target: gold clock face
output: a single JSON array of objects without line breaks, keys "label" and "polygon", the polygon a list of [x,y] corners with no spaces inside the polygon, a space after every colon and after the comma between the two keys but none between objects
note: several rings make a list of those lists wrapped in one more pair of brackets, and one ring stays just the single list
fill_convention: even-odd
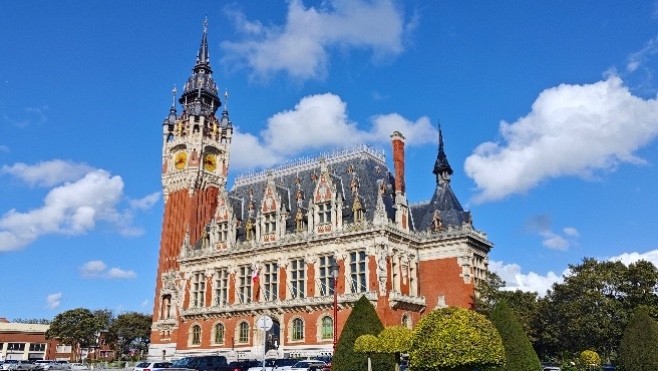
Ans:
[{"label": "gold clock face", "polygon": [[176,169],[181,169],[185,167],[187,160],[187,153],[185,152],[180,152],[176,155],[174,163]]},{"label": "gold clock face", "polygon": [[207,154],[204,156],[203,163],[204,169],[211,172],[216,170],[217,165],[217,160],[216,155],[212,154]]}]

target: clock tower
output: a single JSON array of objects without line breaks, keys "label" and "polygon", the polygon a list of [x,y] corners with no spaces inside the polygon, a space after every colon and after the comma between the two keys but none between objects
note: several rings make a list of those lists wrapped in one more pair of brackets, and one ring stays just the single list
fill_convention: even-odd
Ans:
[{"label": "clock tower", "polygon": [[162,175],[164,211],[154,302],[151,344],[157,344],[163,355],[169,354],[176,349],[176,344],[179,340],[177,318],[185,298],[183,294],[185,278],[178,273],[178,259],[182,248],[201,240],[205,232],[204,228],[212,218],[216,208],[219,195],[225,193],[233,128],[225,106],[219,118],[217,113],[222,105],[213,76],[209,58],[206,20],[195,65],[179,99],[182,110],[178,115],[176,104],[176,90],[174,89],[171,107],[162,127]]}]

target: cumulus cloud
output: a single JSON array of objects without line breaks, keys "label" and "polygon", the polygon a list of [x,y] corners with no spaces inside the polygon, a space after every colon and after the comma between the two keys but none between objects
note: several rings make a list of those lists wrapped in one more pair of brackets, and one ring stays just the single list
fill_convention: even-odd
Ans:
[{"label": "cumulus cloud", "polygon": [[260,138],[248,133],[242,133],[236,128],[232,145],[231,168],[242,170],[271,166],[306,150],[347,147],[360,143],[373,143],[382,144],[390,142],[390,135],[396,130],[401,132],[406,138],[406,146],[414,146],[437,142],[438,132],[427,117],[422,117],[415,121],[409,120],[397,114],[376,115],[370,118],[370,130],[363,130],[353,121],[349,119],[347,105],[339,96],[329,93],[305,96],[291,109],[277,113],[267,120],[267,126],[260,134]]},{"label": "cumulus cloud", "polygon": [[536,233],[542,237],[542,244],[547,248],[565,251],[577,242],[577,238],[580,236],[578,230],[573,227],[564,227],[560,233],[552,231],[551,220],[550,215],[538,215],[527,219],[525,227],[529,232]]},{"label": "cumulus cloud", "polygon": [[80,272],[82,277],[87,278],[96,278],[119,279],[132,279],[137,277],[136,273],[134,271],[121,269],[116,267],[108,269],[107,265],[103,261],[97,260],[87,262],[80,267]]},{"label": "cumulus cloud", "polygon": [[69,181],[78,179],[86,173],[94,169],[86,164],[77,164],[70,161],[66,161],[58,159],[40,162],[35,165],[30,165],[23,163],[17,163],[11,166],[5,165],[0,169],[0,173],[8,174],[17,178],[31,186],[50,187]]},{"label": "cumulus cloud", "polygon": [[[123,198],[123,181],[120,176],[112,175],[103,169],[94,169],[86,165],[57,160],[52,160],[33,165],[28,165],[20,163],[2,167],[2,173],[9,174],[33,186],[43,186],[47,187],[59,184],[48,191],[44,198],[42,206],[23,212],[13,209],[9,210],[0,217],[0,251],[16,250],[31,243],[41,236],[53,234],[68,235],[79,235],[95,228],[98,221],[107,222],[114,226],[124,235],[135,235],[140,233],[141,229],[132,226],[132,210],[118,210],[119,204]],[[151,195],[135,203],[135,207],[148,207],[156,196]]]},{"label": "cumulus cloud", "polygon": [[140,199],[129,200],[130,208],[140,210],[145,210],[149,209],[159,200],[160,196],[160,192],[155,192]]},{"label": "cumulus cloud", "polygon": [[561,283],[564,281],[563,276],[568,273],[568,269],[559,274],[552,271],[543,276],[534,272],[522,273],[521,267],[517,264],[508,264],[498,261],[491,261],[488,268],[493,272],[499,275],[506,284],[505,290],[519,290],[529,292],[536,292],[541,296],[545,296],[547,292],[551,288],[554,283]]},{"label": "cumulus cloud", "polygon": [[486,142],[478,146],[465,162],[465,171],[475,182],[479,191],[475,201],[483,202],[502,199],[512,194],[524,193],[547,179],[568,176],[576,176],[587,179],[595,177],[597,172],[613,171],[620,163],[645,163],[633,153],[655,139],[658,132],[658,101],[654,99],[644,99],[633,95],[619,77],[613,75],[604,80],[592,84],[578,85],[563,84],[543,91],[533,104],[529,114],[512,123],[502,122],[499,129],[503,142]]},{"label": "cumulus cloud", "polygon": [[648,261],[652,263],[658,268],[658,250],[651,250],[646,252],[642,253],[635,252],[625,253],[607,259],[613,261],[619,261],[628,266],[629,265],[638,261],[643,260]]},{"label": "cumulus cloud", "polygon": [[58,308],[61,303],[62,294],[63,293],[59,292],[58,293],[54,293],[47,296],[46,299],[46,304],[49,309],[54,309]]},{"label": "cumulus cloud", "polygon": [[319,7],[305,7],[301,0],[291,0],[289,4],[284,25],[264,25],[257,21],[250,21],[239,11],[228,9],[238,31],[243,35],[244,39],[237,42],[224,42],[222,46],[224,50],[225,61],[237,63],[251,69],[256,76],[267,77],[274,73],[283,72],[298,79],[321,78],[326,75],[329,49],[338,47],[344,50],[357,49],[371,50],[377,57],[396,55],[403,51],[403,38],[408,31],[413,28],[414,22],[405,23],[403,12],[398,8],[393,0],[368,1],[364,0],[332,0],[323,2]]}]

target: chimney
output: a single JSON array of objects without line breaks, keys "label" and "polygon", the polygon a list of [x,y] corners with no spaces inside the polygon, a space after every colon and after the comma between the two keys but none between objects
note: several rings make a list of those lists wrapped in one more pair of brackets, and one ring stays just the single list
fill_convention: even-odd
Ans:
[{"label": "chimney", "polygon": [[405,180],[404,165],[405,161],[404,148],[405,139],[403,135],[398,131],[394,131],[392,135],[391,135],[393,151],[393,160],[395,175],[395,191],[404,194],[405,192]]}]

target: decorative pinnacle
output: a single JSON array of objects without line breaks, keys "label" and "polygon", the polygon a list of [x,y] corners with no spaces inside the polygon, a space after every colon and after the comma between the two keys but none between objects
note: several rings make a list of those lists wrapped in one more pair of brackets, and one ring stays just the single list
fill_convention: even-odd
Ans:
[{"label": "decorative pinnacle", "polygon": [[170,107],[174,108],[176,104],[176,97],[177,89],[175,85],[174,86],[172,90],[172,106]]}]

